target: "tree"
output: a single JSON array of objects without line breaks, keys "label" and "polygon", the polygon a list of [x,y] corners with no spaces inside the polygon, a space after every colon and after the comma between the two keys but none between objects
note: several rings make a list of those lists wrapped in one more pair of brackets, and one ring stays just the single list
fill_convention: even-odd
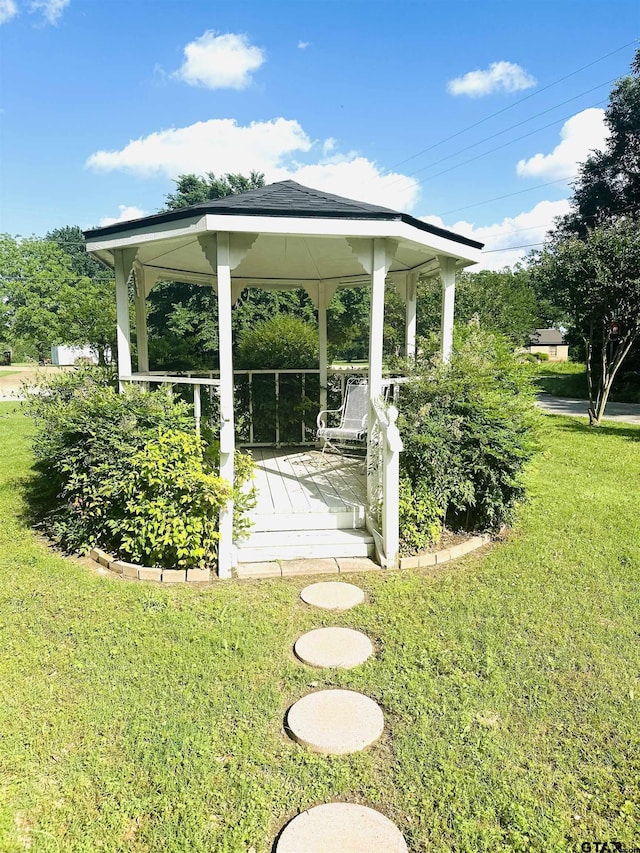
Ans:
[{"label": "tree", "polygon": [[[529,279],[529,274],[522,266],[512,270],[507,268],[501,271],[486,270],[475,273],[462,272],[457,278],[455,308],[456,321],[466,323],[476,318],[482,328],[504,334],[516,345],[523,345],[528,334],[545,322],[549,322],[549,315],[558,315],[540,301]],[[418,333],[423,335],[440,330],[442,303],[441,285],[438,277],[419,282],[418,295]]]},{"label": "tree", "polygon": [[573,188],[572,211],[559,221],[559,230],[565,235],[573,234],[585,238],[589,230],[622,217],[628,217],[638,221],[640,217],[640,48],[636,53],[631,66],[631,74],[619,80],[613,88],[605,114],[605,121],[610,132],[604,151],[594,151],[581,167]]},{"label": "tree", "polygon": [[33,347],[40,361],[48,357],[52,346],[61,343],[89,345],[97,352],[100,361],[104,363],[106,349],[112,345],[115,325],[115,302],[113,292],[105,282],[97,282],[76,272],[72,258],[53,241],[34,238],[19,238],[3,235],[0,239],[0,321],[8,341],[26,343]]},{"label": "tree", "polygon": [[619,221],[597,227],[590,231],[585,239],[555,235],[532,261],[530,269],[542,294],[546,294],[567,313],[573,327],[583,338],[586,352],[590,424],[599,425],[616,375],[634,344],[640,340],[640,224],[623,217]]},{"label": "tree", "polygon": [[264,174],[252,170],[248,177],[238,173],[228,173],[217,178],[213,172],[208,172],[206,176],[197,176],[193,174],[184,174],[179,176],[176,181],[176,191],[166,195],[166,210],[175,210],[212,199],[217,199],[265,186]]}]

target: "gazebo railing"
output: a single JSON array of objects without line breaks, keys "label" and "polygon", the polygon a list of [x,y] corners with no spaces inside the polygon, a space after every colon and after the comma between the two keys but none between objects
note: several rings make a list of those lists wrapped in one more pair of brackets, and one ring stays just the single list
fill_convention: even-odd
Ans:
[{"label": "gazebo railing", "polygon": [[397,425],[398,411],[394,405],[386,406],[381,398],[372,402],[370,408],[370,420],[367,459],[367,526],[374,538],[381,564],[385,567],[397,567],[399,549],[399,454],[404,449]]},{"label": "gazebo railing", "polygon": [[151,384],[168,385],[170,392],[175,385],[183,385],[192,387],[192,398],[194,414],[195,431],[198,436],[200,434],[202,414],[202,407],[201,390],[203,386],[208,387],[210,397],[218,389],[220,381],[211,374],[205,377],[188,374],[175,374],[163,372],[150,372],[146,373],[137,373],[120,377],[120,382],[126,381],[139,384],[146,388]]}]

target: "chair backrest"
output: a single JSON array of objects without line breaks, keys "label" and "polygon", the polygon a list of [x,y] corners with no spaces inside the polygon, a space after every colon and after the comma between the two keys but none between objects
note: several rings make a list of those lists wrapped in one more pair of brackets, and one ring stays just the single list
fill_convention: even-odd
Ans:
[{"label": "chair backrest", "polygon": [[356,382],[348,381],[345,393],[345,404],[340,428],[358,430],[362,428],[363,420],[368,414],[368,385],[366,380],[360,380]]}]

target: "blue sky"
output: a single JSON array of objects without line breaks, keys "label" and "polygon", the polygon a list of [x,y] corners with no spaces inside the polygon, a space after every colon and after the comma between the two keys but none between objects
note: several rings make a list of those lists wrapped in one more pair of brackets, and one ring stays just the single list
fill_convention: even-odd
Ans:
[{"label": "blue sky", "polygon": [[0,0],[1,232],[28,235],[71,223],[86,227],[158,211],[177,174],[259,170],[271,181],[291,178],[308,185],[404,210],[487,241],[486,267],[514,263],[527,249],[516,248],[539,242],[555,216],[564,212],[575,165],[606,139],[602,111],[614,79],[628,72],[640,27],[639,4],[630,0],[508,2],[400,0],[238,0],[228,3],[205,0]]}]

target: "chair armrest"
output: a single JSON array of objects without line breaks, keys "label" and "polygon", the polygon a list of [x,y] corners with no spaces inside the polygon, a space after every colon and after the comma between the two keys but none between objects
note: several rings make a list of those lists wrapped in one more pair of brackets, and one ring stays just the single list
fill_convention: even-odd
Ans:
[{"label": "chair armrest", "polygon": [[342,412],[343,406],[338,409],[334,410],[324,410],[320,411],[317,417],[317,429],[323,428],[326,423],[326,418],[325,420],[325,424],[323,424],[323,416],[330,414],[336,414]]}]

